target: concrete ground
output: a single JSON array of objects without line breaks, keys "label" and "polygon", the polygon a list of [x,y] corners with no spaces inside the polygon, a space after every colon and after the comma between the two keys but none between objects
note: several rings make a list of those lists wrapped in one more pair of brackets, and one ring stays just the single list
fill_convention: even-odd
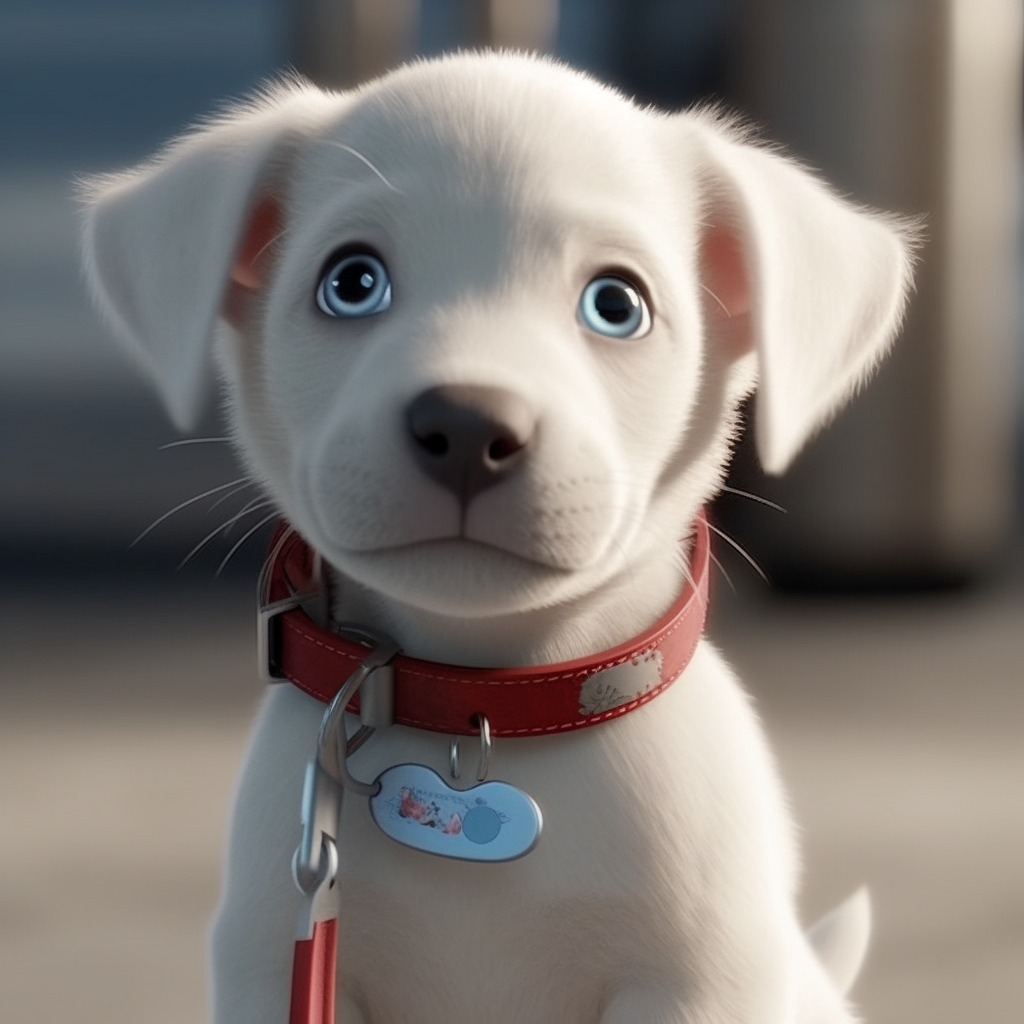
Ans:
[{"label": "concrete ground", "polygon": [[[68,590],[38,582],[0,599],[4,664],[0,704],[0,1017],[15,1024],[177,1023],[204,1020],[204,935],[216,897],[220,852],[230,794],[259,690],[253,671],[250,591],[236,582],[174,584],[171,594],[152,595],[129,582],[95,590],[80,583]],[[1019,581],[981,592],[899,599],[793,600],[758,596],[739,602],[722,587],[713,632],[745,677],[759,702],[806,836],[805,910],[809,921],[865,881],[872,888],[877,934],[856,995],[869,1024],[1018,1024],[1024,1017],[1024,826],[1022,809],[1024,698],[1024,590]]]}]

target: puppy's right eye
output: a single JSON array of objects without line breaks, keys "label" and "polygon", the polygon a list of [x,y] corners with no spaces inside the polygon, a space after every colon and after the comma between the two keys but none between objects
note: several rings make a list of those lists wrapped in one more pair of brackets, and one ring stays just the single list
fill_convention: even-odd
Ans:
[{"label": "puppy's right eye", "polygon": [[578,317],[581,323],[589,329],[604,336],[619,339],[639,338],[648,333],[651,327],[651,318],[649,310],[639,288],[626,279],[610,274],[597,277],[588,284],[582,294],[578,309]]},{"label": "puppy's right eye", "polygon": [[386,267],[378,257],[368,252],[351,252],[332,262],[320,281],[316,293],[316,299],[319,309],[329,316],[340,318],[357,318],[370,316],[384,311],[390,307],[392,296],[391,282]]}]

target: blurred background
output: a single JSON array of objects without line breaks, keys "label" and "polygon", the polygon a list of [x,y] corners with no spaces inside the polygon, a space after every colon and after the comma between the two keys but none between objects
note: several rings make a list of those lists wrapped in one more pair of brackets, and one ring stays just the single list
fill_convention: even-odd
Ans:
[{"label": "blurred background", "polygon": [[[712,628],[759,702],[806,834],[805,910],[809,921],[865,881],[876,901],[876,939],[856,996],[870,1024],[1017,1024],[1024,1014],[1024,753],[1023,363],[1019,328],[1022,9],[1016,0],[176,0],[0,0],[0,420],[3,440],[0,524],[0,1017],[25,1024],[75,1017],[82,1024],[146,1019],[155,1023],[203,1019],[205,926],[215,903],[227,804],[260,688],[253,670],[252,588],[265,539],[229,449],[220,441],[180,444],[149,392],[91,311],[79,276],[73,177],[140,161],[176,132],[290,64],[327,86],[345,88],[407,57],[469,46],[517,46],[551,52],[647,101],[674,108],[709,97],[740,111],[858,201],[926,218],[928,236],[907,328],[884,370],[781,480],[761,477],[748,445],[740,446],[731,485],[786,507],[785,514],[737,494],[722,498],[714,518],[762,568],[770,584],[723,541]],[[195,438],[224,437],[213,408]],[[166,511],[210,491],[165,520]]]}]

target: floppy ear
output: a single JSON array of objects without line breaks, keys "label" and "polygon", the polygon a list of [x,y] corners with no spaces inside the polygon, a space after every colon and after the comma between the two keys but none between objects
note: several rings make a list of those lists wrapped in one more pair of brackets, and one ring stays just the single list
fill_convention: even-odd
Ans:
[{"label": "floppy ear", "polygon": [[700,255],[706,287],[718,301],[709,305],[711,316],[719,318],[719,334],[736,354],[756,350],[758,373],[755,426],[759,459],[767,473],[783,471],[807,439],[832,416],[883,357],[899,326],[910,283],[915,230],[909,222],[862,209],[836,197],[819,180],[780,154],[747,142],[738,130],[706,113],[697,117],[707,152],[705,226]]},{"label": "floppy ear", "polygon": [[83,244],[86,274],[99,308],[156,384],[175,423],[184,429],[198,416],[209,376],[211,342],[217,317],[223,313],[229,287],[257,288],[265,271],[265,250],[280,230],[281,209],[272,192],[294,143],[324,106],[325,95],[310,86],[294,83],[269,91],[262,98],[173,143],[152,161],[124,173],[85,180],[79,191],[86,205]]}]

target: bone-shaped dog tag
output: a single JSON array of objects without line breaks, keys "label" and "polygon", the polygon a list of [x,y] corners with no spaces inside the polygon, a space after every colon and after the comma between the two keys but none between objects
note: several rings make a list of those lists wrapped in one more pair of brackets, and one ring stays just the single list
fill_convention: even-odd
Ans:
[{"label": "bone-shaped dog tag", "polygon": [[525,856],[536,845],[542,829],[542,815],[535,801],[516,787],[500,781],[489,781],[465,790],[452,789],[438,773],[422,764],[400,764],[387,769],[377,779],[381,789],[369,801],[372,818],[387,836],[411,848],[445,857],[480,862],[502,862]]}]

